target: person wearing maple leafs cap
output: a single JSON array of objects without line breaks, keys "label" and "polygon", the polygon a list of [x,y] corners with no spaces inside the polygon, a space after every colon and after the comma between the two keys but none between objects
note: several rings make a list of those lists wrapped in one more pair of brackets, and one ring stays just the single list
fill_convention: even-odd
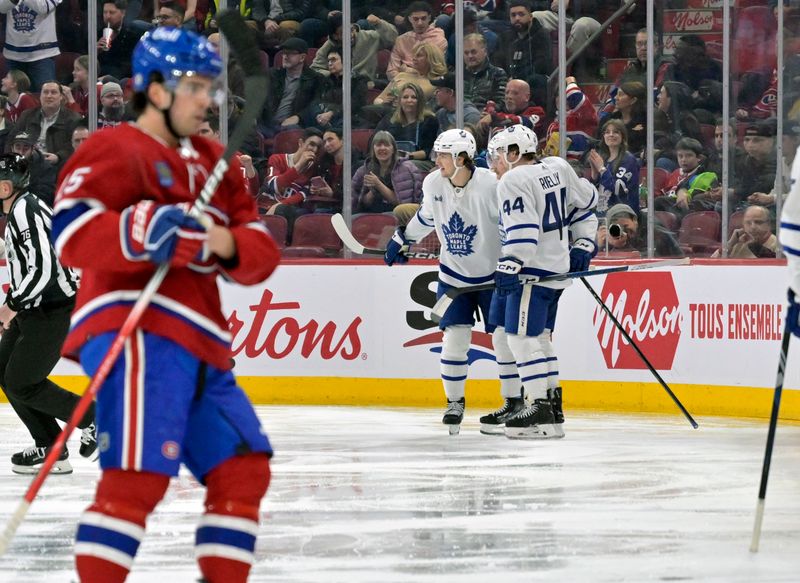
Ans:
[{"label": "person wearing maple leafs cap", "polygon": [[[499,219],[496,198],[497,179],[489,170],[475,167],[476,144],[472,135],[461,129],[451,129],[439,135],[433,147],[437,168],[424,178],[422,204],[407,226],[397,230],[388,245],[384,258],[388,265],[407,262],[405,252],[411,243],[419,241],[435,229],[441,245],[437,296],[441,297],[450,289],[492,283],[500,249]],[[491,290],[464,293],[456,297],[438,324],[443,333],[440,370],[447,401],[443,423],[449,426],[451,435],[457,433],[464,415],[465,391],[469,360],[468,356],[476,312],[480,312],[487,333],[494,333],[494,327],[486,324],[492,294]],[[512,354],[496,351],[500,369],[501,393],[505,399],[520,399],[521,386]]]}]

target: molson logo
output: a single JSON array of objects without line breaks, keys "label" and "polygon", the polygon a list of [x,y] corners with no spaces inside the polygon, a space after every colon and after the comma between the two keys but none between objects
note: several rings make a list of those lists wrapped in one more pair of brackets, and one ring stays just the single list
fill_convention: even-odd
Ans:
[{"label": "molson logo", "polygon": [[256,358],[265,355],[274,359],[285,358],[295,353],[306,359],[317,353],[324,361],[338,357],[344,360],[354,360],[361,355],[361,340],[357,329],[363,320],[357,316],[343,329],[332,321],[322,324],[313,318],[302,324],[293,314],[300,309],[300,302],[273,302],[273,293],[265,288],[258,304],[249,306],[249,313],[241,314],[234,310],[228,318],[229,330],[233,336],[232,347],[234,357],[243,352],[249,358]]},{"label": "molson logo", "polygon": [[[619,322],[656,369],[669,370],[672,366],[680,336],[680,319],[678,298],[671,273],[667,272],[628,274],[611,274],[606,277],[600,296]],[[645,365],[614,324],[598,305],[593,313],[593,324],[607,366],[611,369],[646,369]]]},{"label": "molson logo", "polygon": [[670,19],[666,24],[665,28],[670,32],[692,32],[711,31],[715,29],[715,19],[716,15],[714,11],[686,10],[682,11],[676,11],[670,15]]}]

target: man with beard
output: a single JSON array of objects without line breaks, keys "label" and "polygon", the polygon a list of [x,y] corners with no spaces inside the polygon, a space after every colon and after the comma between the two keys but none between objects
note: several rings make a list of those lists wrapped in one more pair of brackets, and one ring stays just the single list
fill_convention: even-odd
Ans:
[{"label": "man with beard", "polygon": [[98,116],[98,129],[102,129],[119,125],[124,121],[125,107],[122,88],[117,82],[106,82],[101,89],[101,110]]}]

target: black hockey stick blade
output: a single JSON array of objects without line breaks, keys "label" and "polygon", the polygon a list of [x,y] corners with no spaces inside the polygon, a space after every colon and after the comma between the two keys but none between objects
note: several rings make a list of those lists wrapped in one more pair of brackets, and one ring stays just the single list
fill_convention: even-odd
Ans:
[{"label": "black hockey stick blade", "polygon": [[[367,247],[358,241],[349,229],[343,217],[339,212],[331,216],[331,223],[335,231],[346,248],[355,253],[361,255],[377,255],[384,256],[386,249]],[[411,251],[405,250],[404,255],[409,258],[420,259],[434,259],[438,258],[438,254],[432,252],[422,251]]]}]

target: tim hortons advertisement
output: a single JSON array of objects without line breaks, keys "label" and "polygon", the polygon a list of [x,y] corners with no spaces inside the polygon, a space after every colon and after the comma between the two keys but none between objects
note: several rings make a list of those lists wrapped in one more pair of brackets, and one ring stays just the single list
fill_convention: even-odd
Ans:
[{"label": "tim hortons advertisement", "polygon": [[[442,334],[429,317],[435,298],[437,273],[434,265],[410,265],[390,268],[373,264],[339,264],[331,265],[282,265],[265,286],[243,287],[223,285],[223,302],[230,326],[237,374],[256,376],[334,376],[350,378],[437,378]],[[586,279],[667,382],[726,386],[773,387],[782,330],[787,275],[785,266],[693,265],[592,277]],[[578,281],[562,295],[554,336],[562,377],[571,380],[610,380],[651,382],[650,373],[616,327]],[[480,322],[474,329],[469,357],[471,378],[490,379],[497,378],[491,340]],[[786,388],[800,388],[800,343],[794,342],[788,361]],[[56,374],[75,374],[76,367],[61,363]]]}]

